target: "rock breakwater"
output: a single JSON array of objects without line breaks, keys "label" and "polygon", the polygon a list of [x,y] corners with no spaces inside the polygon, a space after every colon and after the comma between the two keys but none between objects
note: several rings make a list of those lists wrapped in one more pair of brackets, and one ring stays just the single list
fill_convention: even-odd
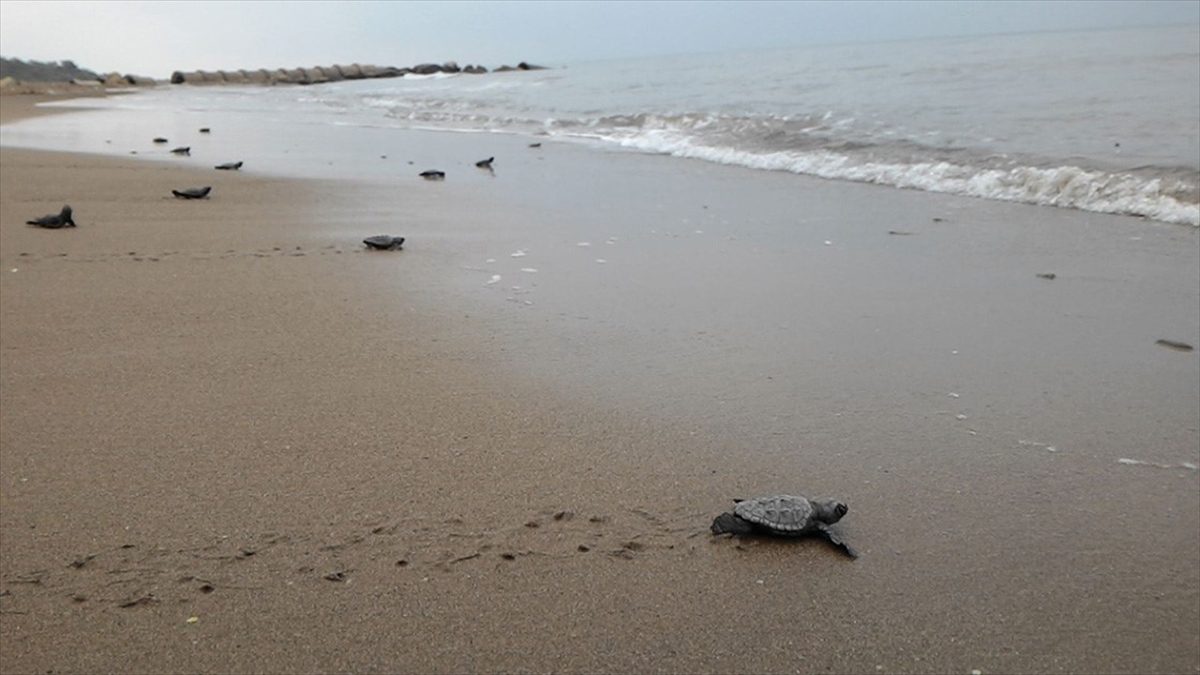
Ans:
[{"label": "rock breakwater", "polygon": [[[292,84],[307,85],[348,80],[401,77],[409,74],[424,75],[443,73],[485,74],[490,71],[482,65],[469,65],[462,67],[452,61],[442,64],[424,63],[409,67],[379,66],[358,64],[288,68],[248,70],[188,71],[175,71],[170,78],[171,84],[246,84],[263,85]],[[519,70],[541,70],[545,67],[522,62],[515,66],[501,65],[493,72],[505,72]]]}]

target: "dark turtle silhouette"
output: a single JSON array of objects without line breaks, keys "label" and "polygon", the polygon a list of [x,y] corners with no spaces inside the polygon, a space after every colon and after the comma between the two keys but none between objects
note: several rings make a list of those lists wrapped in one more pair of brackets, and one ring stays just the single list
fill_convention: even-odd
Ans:
[{"label": "dark turtle silhouette", "polygon": [[237,170],[241,168],[243,164],[242,160],[236,162],[232,162],[220,164],[215,166],[214,168],[220,170]]},{"label": "dark turtle silhouette", "polygon": [[375,250],[401,250],[405,239],[404,237],[398,237],[387,235],[378,235],[366,238],[362,242],[369,248]]},{"label": "dark turtle silhouette", "polygon": [[181,190],[172,190],[172,193],[175,197],[183,199],[200,199],[207,198],[211,190],[211,186],[207,186],[200,188],[189,188]]},{"label": "dark turtle silhouette", "polygon": [[427,180],[445,180],[445,172],[436,170],[428,170],[420,173],[419,175]]},{"label": "dark turtle silhouette", "polygon": [[484,169],[492,169],[492,164],[495,158],[490,156],[488,159],[477,161],[474,166]]},{"label": "dark turtle silhouette", "polygon": [[60,229],[66,227],[76,227],[76,223],[72,220],[72,208],[68,205],[64,205],[59,214],[51,214],[32,220],[26,221],[26,224],[51,229]]},{"label": "dark turtle silhouette", "polygon": [[206,127],[199,129],[199,133],[204,133],[206,134],[211,132],[210,128]]},{"label": "dark turtle silhouette", "polygon": [[533,148],[540,148],[542,144],[539,142],[535,142],[537,143],[530,143],[528,147]]},{"label": "dark turtle silhouette", "polygon": [[172,154],[181,155],[190,155],[190,146],[188,147],[179,147],[175,148],[170,151]]},{"label": "dark turtle silhouette", "polygon": [[[1193,351],[1193,346],[1189,344],[1182,342],[1166,339],[1156,339],[1156,344],[1173,350],[1185,352]],[[65,207],[64,210],[69,212],[69,207]]]},{"label": "dark turtle silhouette", "polygon": [[775,495],[744,500],[735,500],[736,505],[733,511],[720,514],[714,520],[710,528],[713,534],[762,535],[786,537],[821,536],[852,558],[857,558],[858,554],[835,533],[827,527],[837,522],[849,511],[844,503],[834,500],[813,500],[797,495]]},{"label": "dark turtle silhouette", "polygon": [[155,143],[159,143],[160,144],[169,142],[167,138],[159,137],[157,137],[153,139],[154,144]]}]

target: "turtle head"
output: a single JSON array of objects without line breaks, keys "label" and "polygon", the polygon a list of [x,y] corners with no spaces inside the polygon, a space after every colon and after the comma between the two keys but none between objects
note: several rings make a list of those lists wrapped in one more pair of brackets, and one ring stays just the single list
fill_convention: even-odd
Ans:
[{"label": "turtle head", "polygon": [[814,511],[814,518],[819,521],[828,524],[836,523],[844,517],[848,511],[848,507],[845,503],[831,499],[823,501],[813,501]]},{"label": "turtle head", "polygon": [[72,218],[72,208],[68,205],[64,205],[60,213],[60,219],[64,224],[68,224],[71,226],[76,226]]}]

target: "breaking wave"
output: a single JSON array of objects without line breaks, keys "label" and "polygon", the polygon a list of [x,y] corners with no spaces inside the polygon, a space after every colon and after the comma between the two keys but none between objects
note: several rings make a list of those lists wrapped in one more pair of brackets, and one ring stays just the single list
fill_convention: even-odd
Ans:
[{"label": "breaking wave", "polygon": [[1142,166],[1126,170],[1058,161],[1052,158],[1013,156],[982,147],[968,148],[946,143],[922,144],[881,125],[873,126],[828,112],[818,115],[744,117],[708,114],[663,115],[646,113],[608,115],[584,118],[539,118],[536,111],[497,110],[467,101],[409,101],[399,107],[394,101],[372,100],[366,105],[388,108],[389,116],[420,127],[540,133],[567,140],[586,140],[638,151],[771,171],[782,171],[836,180],[845,180],[982,198],[1132,216],[1200,227],[1200,172],[1186,167]]},{"label": "breaking wave", "polygon": [[[930,149],[924,158],[908,144],[902,144],[904,152],[890,152],[887,146],[849,141],[834,141],[811,149],[759,150],[707,142],[705,138],[663,129],[653,129],[631,134],[564,132],[589,137],[635,150],[763,170],[784,171],[830,179],[863,182],[903,188],[1139,217],[1200,227],[1197,178],[1185,169],[1161,169],[1141,168],[1132,173],[1069,165],[1043,166],[1023,164],[1010,159],[979,157],[977,162],[951,161],[937,156],[951,153],[944,149]],[[960,150],[955,153],[969,160],[972,153]],[[908,157],[888,157],[903,154]]]}]

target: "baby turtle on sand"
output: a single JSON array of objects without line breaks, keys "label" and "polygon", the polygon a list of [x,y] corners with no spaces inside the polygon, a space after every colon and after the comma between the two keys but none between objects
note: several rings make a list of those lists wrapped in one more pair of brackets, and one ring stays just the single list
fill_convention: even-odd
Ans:
[{"label": "baby turtle on sand", "polygon": [[405,240],[405,237],[397,237],[386,235],[378,235],[366,238],[362,242],[369,248],[375,250],[400,250]]},{"label": "baby turtle on sand", "polygon": [[445,172],[436,170],[428,170],[420,173],[419,175],[427,180],[431,180],[436,181],[445,179]]},{"label": "baby turtle on sand", "polygon": [[[1155,342],[1161,346],[1178,351],[1189,352],[1193,350],[1193,346],[1189,344],[1177,341],[1165,339],[1160,339]],[[64,207],[64,210],[69,214],[69,207]]]},{"label": "baby turtle on sand", "polygon": [[168,138],[158,137],[157,137],[153,139],[154,144],[155,143],[159,143],[159,144],[168,142]]},{"label": "baby turtle on sand", "polygon": [[714,535],[727,533],[741,535],[757,534],[784,537],[821,536],[852,558],[857,558],[859,554],[827,527],[839,521],[849,510],[844,503],[834,500],[810,500],[803,496],[789,495],[776,495],[743,500],[735,500],[736,506],[732,512],[723,513],[715,518],[711,526]]},{"label": "baby turtle on sand", "polygon": [[68,205],[64,205],[59,214],[51,214],[35,219],[26,222],[26,224],[51,229],[60,229],[66,227],[75,227],[76,225],[72,218],[72,208]]},{"label": "baby turtle on sand", "polygon": [[179,147],[175,148],[170,151],[172,154],[181,155],[190,155],[190,146],[188,147]]},{"label": "baby turtle on sand", "polygon": [[181,190],[172,190],[172,193],[175,197],[183,199],[198,199],[207,198],[211,190],[211,186],[207,186],[202,188],[189,188]]},{"label": "baby turtle on sand", "polygon": [[491,169],[495,157],[490,157],[486,159],[478,161],[475,164],[476,167],[483,169]]},{"label": "baby turtle on sand", "polygon": [[243,163],[241,160],[236,162],[232,162],[220,164],[215,166],[214,168],[220,170],[238,170],[242,167]]}]

